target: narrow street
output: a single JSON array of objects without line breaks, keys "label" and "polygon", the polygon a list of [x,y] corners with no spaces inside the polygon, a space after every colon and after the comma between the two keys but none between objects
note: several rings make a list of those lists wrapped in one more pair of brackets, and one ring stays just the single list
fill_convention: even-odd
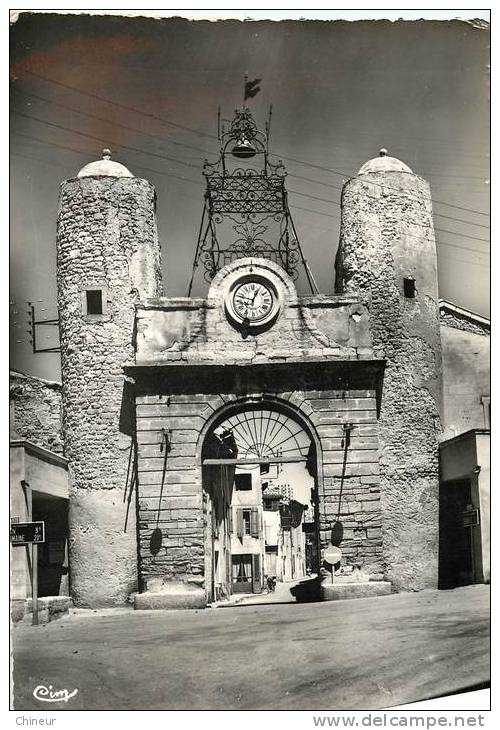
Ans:
[{"label": "narrow street", "polygon": [[220,601],[217,605],[218,608],[226,608],[236,606],[262,605],[284,603],[296,603],[296,598],[291,591],[297,584],[306,583],[312,578],[301,578],[291,581],[277,582],[276,587],[274,591],[269,591],[265,589],[259,594],[246,594],[236,595],[229,601]]},{"label": "narrow street", "polygon": [[33,697],[33,690],[40,684],[78,692],[70,701],[50,704],[50,710],[239,709],[380,709],[467,689],[489,681],[489,586],[480,585],[440,592],[428,591],[357,600],[302,604],[243,605],[195,611],[141,612],[125,609],[94,612],[78,610],[72,615],[41,627],[19,625],[13,630],[15,710],[40,710],[49,707]]}]

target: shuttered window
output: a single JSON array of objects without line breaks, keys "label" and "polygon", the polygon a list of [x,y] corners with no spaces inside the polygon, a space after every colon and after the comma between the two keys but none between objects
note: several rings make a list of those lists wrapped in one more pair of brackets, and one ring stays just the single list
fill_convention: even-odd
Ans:
[{"label": "shuttered window", "polygon": [[252,559],[253,565],[253,584],[252,589],[254,593],[261,593],[261,585],[260,562],[260,555],[253,555],[253,561]]},{"label": "shuttered window", "polygon": [[258,508],[240,508],[236,510],[237,534],[240,539],[245,535],[257,538],[262,534],[262,517]]},{"label": "shuttered window", "polygon": [[255,508],[251,510],[251,518],[250,533],[252,537],[258,538],[260,534],[260,520],[259,509]]}]

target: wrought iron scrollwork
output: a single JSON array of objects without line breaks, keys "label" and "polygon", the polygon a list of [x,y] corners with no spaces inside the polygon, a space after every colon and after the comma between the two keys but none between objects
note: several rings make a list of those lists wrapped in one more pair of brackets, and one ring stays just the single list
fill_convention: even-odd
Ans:
[{"label": "wrought iron scrollwork", "polygon": [[284,211],[285,197],[284,179],[275,175],[267,175],[262,172],[257,174],[252,170],[245,171],[238,169],[230,175],[214,172],[206,175],[207,183],[207,197],[211,213],[251,213],[255,212],[270,213],[280,213]]},{"label": "wrought iron scrollwork", "polygon": [[[264,133],[259,131],[249,109],[245,108],[236,111],[228,130],[220,134],[221,150],[219,159],[213,163],[206,161],[203,170],[206,181],[205,206],[197,246],[189,291],[190,295],[195,269],[199,264],[203,267],[205,280],[209,283],[221,268],[235,259],[247,256],[257,256],[271,259],[285,270],[293,279],[298,279],[300,264],[304,266],[307,278],[313,292],[313,281],[300,247],[288,206],[285,185],[286,170],[280,160],[276,165],[270,162],[268,152],[269,122]],[[249,151],[247,156],[253,158],[247,166],[235,165],[231,153],[237,158],[243,156],[233,151]]]}]

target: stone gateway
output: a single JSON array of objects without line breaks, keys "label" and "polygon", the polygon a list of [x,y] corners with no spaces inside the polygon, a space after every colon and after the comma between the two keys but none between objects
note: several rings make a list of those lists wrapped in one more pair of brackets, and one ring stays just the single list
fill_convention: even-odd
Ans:
[{"label": "stone gateway", "polygon": [[[195,269],[203,270],[210,286],[204,297],[170,298],[163,293],[153,187],[106,156],[61,185],[57,238],[58,284],[62,364],[63,431],[70,475],[69,510],[71,589],[76,606],[118,606],[133,597],[136,608],[201,607],[239,592],[261,592],[269,577],[315,584],[319,597],[328,598],[332,579],[372,586],[374,595],[390,590],[418,590],[438,585],[439,448],[442,369],[435,243],[429,185],[399,161],[384,154],[366,163],[343,188],[340,244],[336,261],[335,294],[297,293],[296,270],[300,264],[311,281],[287,206],[282,172],[269,168],[264,144],[264,167],[207,169],[209,234],[200,237]],[[258,137],[247,109],[236,125],[235,145],[222,145],[222,162],[232,154],[238,165],[250,165],[259,153]],[[232,215],[238,240],[224,244],[216,229],[225,214]],[[332,567],[322,557],[341,523],[340,562]],[[272,233],[265,216],[279,222],[276,245],[267,247]]]}]

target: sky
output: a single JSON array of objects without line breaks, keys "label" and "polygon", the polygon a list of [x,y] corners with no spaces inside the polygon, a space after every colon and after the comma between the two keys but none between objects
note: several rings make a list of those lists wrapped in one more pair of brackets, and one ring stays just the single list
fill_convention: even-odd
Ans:
[{"label": "sky", "polygon": [[[201,172],[204,160],[217,158],[217,107],[227,119],[241,103],[244,74],[261,79],[261,92],[248,103],[261,129],[272,103],[271,152],[286,164],[290,207],[303,250],[322,293],[333,292],[335,253],[338,245],[341,185],[383,146],[431,183],[438,253],[440,296],[488,317],[489,311],[489,31],[479,23],[422,21],[217,21],[21,13],[11,30],[11,366],[50,379],[60,379],[58,354],[32,354],[28,334],[27,301],[34,301],[38,319],[56,317],[55,240],[59,182],[72,177],[106,147],[136,175],[151,180],[158,194],[158,223],[167,296],[186,295],[203,204],[204,181]],[[38,331],[43,346],[57,346],[57,328],[43,326]],[[194,295],[206,291],[197,285]]]}]

